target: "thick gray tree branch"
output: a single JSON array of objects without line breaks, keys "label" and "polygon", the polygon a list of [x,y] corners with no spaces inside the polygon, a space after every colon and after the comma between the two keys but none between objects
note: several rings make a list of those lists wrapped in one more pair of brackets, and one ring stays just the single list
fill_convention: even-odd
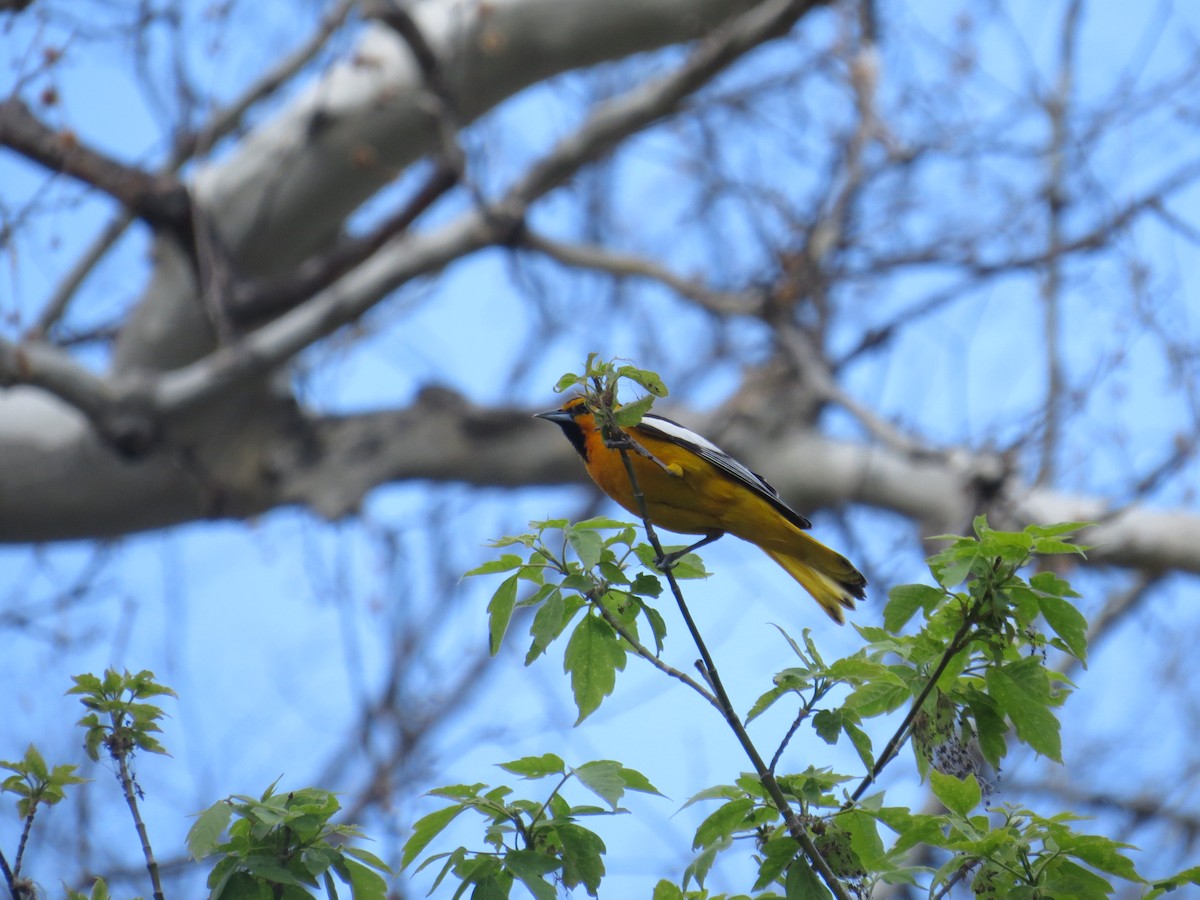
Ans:
[{"label": "thick gray tree branch", "polygon": [[[58,479],[36,452],[9,457],[0,542],[109,536],[208,517],[246,517],[287,505],[302,505],[332,520],[355,513],[368,492],[379,485],[405,481],[451,482],[503,488],[588,482],[572,449],[525,410],[477,408],[450,390],[427,390],[412,407],[345,417],[310,418],[282,408],[270,427],[252,436],[262,443],[261,466],[234,473],[241,479],[206,485],[202,473],[188,470],[184,451],[126,463],[97,447],[91,459],[92,478],[72,483]],[[1200,559],[1193,550],[1200,540],[1200,518],[1180,510],[1157,510],[1139,505],[1115,510],[1107,499],[1037,488],[1007,473],[995,457],[959,452],[937,455],[908,454],[887,446],[849,443],[804,430],[766,436],[752,447],[728,447],[771,480],[792,503],[805,512],[859,505],[890,511],[922,524],[930,532],[965,531],[980,510],[1008,526],[1084,519],[1101,523],[1083,536],[1092,547],[1086,563],[1151,571],[1170,570],[1200,573]],[[980,508],[979,482],[999,480],[995,501]],[[720,428],[703,429],[719,437]]]}]

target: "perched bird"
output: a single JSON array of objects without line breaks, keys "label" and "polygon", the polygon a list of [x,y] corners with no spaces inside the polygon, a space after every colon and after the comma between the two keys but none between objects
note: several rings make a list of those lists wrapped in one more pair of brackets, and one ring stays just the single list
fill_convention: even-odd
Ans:
[{"label": "perched bird", "polygon": [[[839,624],[844,621],[843,608],[854,609],[855,599],[864,599],[866,579],[846,558],[805,533],[812,523],[787,505],[768,482],[709,441],[670,419],[647,413],[638,425],[622,429],[645,453],[627,451],[652,524],[673,532],[704,535],[703,539],[684,550],[668,556],[666,562],[730,533],[761,548],[816,599],[825,612]],[[607,445],[594,416],[583,397],[572,397],[560,408],[536,416],[558,424],[583,459],[588,474],[605,493],[634,515],[642,516],[619,450]]]}]

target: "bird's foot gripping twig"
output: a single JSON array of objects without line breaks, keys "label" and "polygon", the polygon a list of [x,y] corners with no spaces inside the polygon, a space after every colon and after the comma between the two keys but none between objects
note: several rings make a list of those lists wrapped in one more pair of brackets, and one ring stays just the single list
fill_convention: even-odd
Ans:
[{"label": "bird's foot gripping twig", "polygon": [[710,543],[714,542],[724,536],[725,532],[717,531],[708,534],[700,540],[682,549],[661,555],[654,560],[655,567],[664,573],[675,567],[679,559],[697,549]]}]

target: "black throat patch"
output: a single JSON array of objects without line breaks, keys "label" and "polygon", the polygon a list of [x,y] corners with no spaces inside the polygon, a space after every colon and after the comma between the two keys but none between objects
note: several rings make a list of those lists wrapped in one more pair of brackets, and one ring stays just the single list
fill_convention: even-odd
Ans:
[{"label": "black throat patch", "polygon": [[574,420],[557,423],[576,450],[585,462],[588,460],[588,456],[586,442],[583,430]]}]

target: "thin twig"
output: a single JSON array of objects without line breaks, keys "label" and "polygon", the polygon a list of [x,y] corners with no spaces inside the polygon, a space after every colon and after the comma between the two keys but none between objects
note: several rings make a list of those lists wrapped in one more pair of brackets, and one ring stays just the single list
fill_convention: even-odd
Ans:
[{"label": "thin twig", "polygon": [[558,241],[538,233],[527,227],[519,237],[520,246],[542,253],[564,265],[598,271],[620,277],[642,278],[660,283],[705,309],[719,315],[757,316],[762,312],[765,300],[763,292],[756,290],[732,291],[718,291],[707,288],[697,280],[686,278],[643,256],[619,252],[599,245]]},{"label": "thin twig", "polygon": [[135,220],[129,210],[122,208],[106,225],[58,284],[33,325],[25,334],[23,340],[33,340],[44,339],[63,316],[71,300],[81,285],[94,268],[120,238],[130,224]]},{"label": "thin twig", "polygon": [[[673,566],[665,566],[663,571],[690,634],[702,658],[701,672],[712,687],[718,702],[718,707],[753,765],[761,783],[784,820],[789,832],[813,867],[838,900],[851,900],[850,896],[809,836],[771,770],[765,762],[744,727],[726,692],[712,657],[692,617],[673,572]],[[622,459],[648,540],[660,560],[666,555],[648,514],[645,498],[636,477],[627,447],[617,446]]]},{"label": "thin twig", "polygon": [[957,883],[964,879],[976,862],[973,860],[970,862],[965,862],[947,881],[937,893],[932,896],[931,900],[942,900],[949,895],[949,893]]},{"label": "thin twig", "polygon": [[15,877],[13,872],[10,868],[6,858],[0,849],[0,874],[3,874],[6,883],[14,899],[17,895],[17,889],[15,885]]},{"label": "thin twig", "polygon": [[140,815],[132,776],[129,770],[127,752],[119,752],[115,754],[119,768],[119,777],[127,803],[130,809],[140,841],[152,885],[154,900],[165,900],[158,865],[153,852],[145,825]]},{"label": "thin twig", "polygon": [[80,142],[77,136],[55,131],[36,117],[26,104],[15,96],[0,104],[0,143],[52,171],[68,175],[109,195],[156,228],[165,228],[176,234],[185,246],[190,245],[191,203],[188,189],[169,172],[150,173],[124,163]]},{"label": "thin twig", "polygon": [[37,807],[37,803],[34,803],[24,819],[24,823],[14,863],[13,872],[14,877],[19,877],[23,862],[23,858],[27,845]]},{"label": "thin twig", "polygon": [[598,600],[592,599],[593,603],[599,611],[601,615],[634,650],[642,658],[661,671],[689,686],[720,711],[721,706],[716,696],[690,676],[666,663],[638,640],[611,610]]},{"label": "thin twig", "polygon": [[792,738],[800,726],[810,715],[817,701],[823,697],[827,690],[814,690],[813,694],[801,707],[797,715],[773,756],[769,768],[773,775],[781,758]]}]

